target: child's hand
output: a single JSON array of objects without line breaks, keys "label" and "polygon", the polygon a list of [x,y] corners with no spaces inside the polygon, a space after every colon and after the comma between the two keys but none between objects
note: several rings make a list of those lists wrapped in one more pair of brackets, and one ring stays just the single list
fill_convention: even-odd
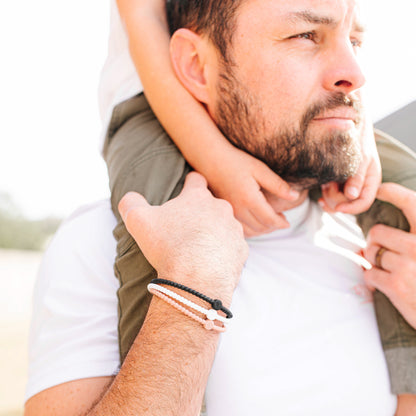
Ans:
[{"label": "child's hand", "polygon": [[337,183],[332,183],[322,186],[322,197],[319,202],[324,209],[330,212],[338,211],[350,214],[357,214],[367,211],[374,201],[379,186],[381,182],[381,168],[376,146],[372,125],[367,121],[362,145],[363,151],[363,157],[359,168],[356,174],[347,180],[342,188]]},{"label": "child's hand", "polygon": [[290,200],[296,200],[299,196],[298,192],[291,189],[289,185],[262,162],[246,153],[234,147],[221,155],[221,160],[217,161],[219,169],[211,169],[210,173],[204,172],[209,184],[210,188],[217,197],[225,199],[233,206],[235,217],[242,223],[245,236],[249,237],[271,232],[276,229],[287,228],[289,224],[282,213],[276,213],[266,199],[262,189],[283,199]]},{"label": "child's hand", "polygon": [[[338,211],[350,214],[358,214],[367,211],[374,201],[376,193],[380,183],[380,170],[378,160],[373,159],[362,162],[357,174],[352,177],[341,187],[338,183],[332,182],[322,186],[322,198],[318,201],[324,209],[329,212],[334,212]],[[358,198],[356,196],[358,192]]]}]

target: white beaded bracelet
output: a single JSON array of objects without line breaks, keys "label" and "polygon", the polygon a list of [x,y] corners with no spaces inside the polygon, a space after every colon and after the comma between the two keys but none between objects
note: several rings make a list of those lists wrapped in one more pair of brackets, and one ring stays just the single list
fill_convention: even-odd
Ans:
[{"label": "white beaded bracelet", "polygon": [[226,328],[224,323],[222,327],[214,324],[214,321],[209,320],[205,320],[201,318],[197,315],[173,299],[161,292],[155,289],[151,288],[150,287],[149,292],[153,295],[158,297],[189,317],[203,325],[206,330],[214,330],[218,332],[225,332]]},{"label": "white beaded bracelet", "polygon": [[172,291],[162,286],[153,283],[149,283],[147,287],[149,291],[152,289],[163,293],[168,296],[197,311],[205,315],[208,319],[212,321],[217,320],[223,323],[227,323],[227,319],[223,316],[219,315],[217,311],[213,309],[207,309],[202,307]]}]

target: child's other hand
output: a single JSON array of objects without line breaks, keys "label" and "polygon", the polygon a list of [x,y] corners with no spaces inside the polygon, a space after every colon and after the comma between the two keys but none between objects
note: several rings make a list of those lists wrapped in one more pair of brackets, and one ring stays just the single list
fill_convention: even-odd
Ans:
[{"label": "child's other hand", "polygon": [[330,212],[337,211],[350,214],[358,214],[367,211],[375,200],[376,194],[381,181],[381,168],[376,146],[372,125],[367,122],[366,124],[362,147],[363,151],[362,161],[356,174],[347,180],[343,187],[338,186],[338,184],[332,183],[322,186],[322,197],[319,202],[323,208]]},{"label": "child's other hand", "polygon": [[[373,159],[366,163],[362,162],[358,172],[352,177],[342,186],[340,184],[333,182],[326,184],[321,187],[322,191],[322,198],[318,201],[324,209],[329,212],[341,212],[349,214],[358,214],[367,211],[374,201],[380,182],[381,175],[378,162]],[[358,197],[356,196],[358,191]]]},{"label": "child's other hand", "polygon": [[235,217],[242,223],[245,236],[250,237],[272,232],[277,229],[288,228],[289,224],[283,214],[275,212],[262,191],[264,190],[283,199],[290,200],[296,200],[299,196],[298,192],[291,189],[289,185],[262,162],[248,154],[233,147],[231,151],[221,154],[221,159],[218,163],[218,169],[212,169],[209,174],[205,173],[210,188],[217,197],[225,199],[233,206]]}]

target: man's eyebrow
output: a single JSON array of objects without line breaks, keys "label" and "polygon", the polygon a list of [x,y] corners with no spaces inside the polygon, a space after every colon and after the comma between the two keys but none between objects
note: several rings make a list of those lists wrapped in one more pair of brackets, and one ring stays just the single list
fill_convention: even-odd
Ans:
[{"label": "man's eyebrow", "polygon": [[295,23],[299,21],[316,24],[331,25],[336,25],[337,23],[335,19],[329,16],[319,15],[309,10],[302,10],[304,11],[290,12],[284,17]]},{"label": "man's eyebrow", "polygon": [[[336,26],[339,22],[334,18],[330,16],[321,15],[317,14],[310,10],[301,10],[303,11],[292,12],[288,13],[284,18],[294,23],[296,23],[300,21],[314,24],[332,26]],[[356,20],[355,19],[353,26],[353,30],[357,32],[365,32],[365,28],[363,24]]]}]

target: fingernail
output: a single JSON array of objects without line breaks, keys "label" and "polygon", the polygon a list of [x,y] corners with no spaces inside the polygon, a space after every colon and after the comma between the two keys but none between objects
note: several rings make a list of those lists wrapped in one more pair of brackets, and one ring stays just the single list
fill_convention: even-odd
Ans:
[{"label": "fingernail", "polygon": [[359,194],[359,192],[358,188],[354,187],[348,187],[348,191],[347,192],[350,197],[355,199],[358,198]]}]

